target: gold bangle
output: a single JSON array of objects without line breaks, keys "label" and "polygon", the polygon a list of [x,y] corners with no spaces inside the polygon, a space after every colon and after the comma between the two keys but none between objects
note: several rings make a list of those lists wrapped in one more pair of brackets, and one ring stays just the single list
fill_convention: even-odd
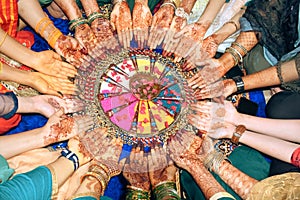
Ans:
[{"label": "gold bangle", "polygon": [[235,199],[230,193],[226,192],[217,192],[219,193],[215,193],[212,197],[211,196],[209,200],[217,200],[223,197],[231,198],[231,199],[235,200]]},{"label": "gold bangle", "polygon": [[44,34],[43,34],[46,28],[51,24],[53,24],[53,22],[51,21],[49,21],[44,24],[39,32],[39,33],[43,38],[44,36]]},{"label": "gold bangle", "polygon": [[53,49],[55,46],[56,42],[61,35],[63,35],[59,29],[55,29],[50,36],[47,41],[48,41],[48,43]]},{"label": "gold bangle", "polygon": [[227,24],[233,24],[235,26],[235,30],[236,32],[239,28],[238,24],[234,21],[232,20],[225,22],[223,26]]},{"label": "gold bangle", "polygon": [[230,54],[232,57],[234,61],[234,66],[236,66],[239,62],[239,58],[238,60],[237,54],[228,47],[228,48],[225,49],[225,52]]},{"label": "gold bangle", "polygon": [[101,175],[94,172],[87,172],[86,174],[81,177],[81,184],[86,176],[91,176],[97,179],[98,182],[100,183],[102,191],[101,189],[101,196],[103,196],[105,188],[107,187],[107,183]]},{"label": "gold bangle", "polygon": [[237,42],[233,42],[232,45],[234,45],[238,47],[239,47],[243,52],[245,56],[248,52],[246,48],[239,43]]},{"label": "gold bangle", "polygon": [[4,63],[0,62],[0,75],[2,73],[3,69],[3,64]]},{"label": "gold bangle", "polygon": [[36,25],[34,29],[38,34],[39,32],[39,31],[41,24],[45,23],[43,22],[52,21],[47,17],[43,17]]},{"label": "gold bangle", "polygon": [[246,130],[246,127],[243,125],[238,125],[235,130],[235,131],[232,136],[231,141],[236,144],[240,143],[239,142],[240,137],[241,137]]},{"label": "gold bangle", "polygon": [[2,46],[8,34],[6,31],[5,34],[0,42],[0,48]]}]

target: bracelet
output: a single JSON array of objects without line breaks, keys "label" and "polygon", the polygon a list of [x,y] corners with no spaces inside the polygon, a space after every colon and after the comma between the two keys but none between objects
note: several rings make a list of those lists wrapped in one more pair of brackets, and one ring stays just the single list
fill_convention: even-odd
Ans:
[{"label": "bracelet", "polygon": [[[180,200],[180,197],[177,192],[176,187],[176,183],[172,181],[163,181],[154,186],[153,190],[154,196],[155,194],[155,199],[166,199],[164,198],[168,197],[168,199],[173,199]],[[170,198],[171,197],[173,198]]]},{"label": "bracelet", "polygon": [[209,200],[217,200],[223,198],[223,197],[228,198],[235,200],[235,199],[230,193],[226,192],[217,192],[219,193],[215,193],[212,197],[211,196]]},{"label": "bracelet", "polygon": [[45,23],[39,31],[38,33],[43,37],[45,37],[44,34],[44,32],[46,29],[50,24],[54,24],[53,23],[52,21],[49,21]]},{"label": "bracelet", "polygon": [[240,52],[236,49],[232,47],[228,47],[229,52],[231,52],[238,56],[239,57],[238,61],[238,65],[239,64],[243,63],[243,57]]},{"label": "bracelet", "polygon": [[126,200],[130,200],[134,199],[139,200],[150,200],[150,192],[134,186],[127,186],[126,199]]},{"label": "bracelet", "polygon": [[300,168],[300,147],[295,150],[294,151],[291,157],[291,164],[292,164],[297,167]]},{"label": "bracelet", "polygon": [[243,125],[238,125],[235,130],[235,131],[232,136],[231,141],[236,144],[240,143],[239,142],[239,140],[242,135],[246,130],[246,127]]},{"label": "bracelet", "polygon": [[40,33],[39,29],[40,31],[40,27],[43,23],[51,21],[47,16],[45,17],[44,17],[38,22],[34,28],[34,30],[38,33]]},{"label": "bracelet", "polygon": [[248,52],[246,48],[239,43],[237,42],[233,42],[232,45],[234,45],[238,47],[239,47],[243,52],[245,56]]},{"label": "bracelet", "polygon": [[219,168],[222,162],[222,161],[226,159],[226,156],[222,155],[224,154],[222,153],[214,150],[209,153],[208,154],[205,158],[203,162],[204,166],[210,171],[214,171],[217,175],[219,172]]},{"label": "bracelet", "polygon": [[223,26],[227,24],[233,24],[235,26],[235,30],[236,32],[239,28],[236,22],[232,20],[228,21],[223,24]]},{"label": "bracelet", "polygon": [[103,15],[102,14],[98,12],[96,12],[92,13],[91,15],[89,15],[87,20],[88,20],[89,25],[91,25],[91,24],[95,19],[99,18],[103,18]]},{"label": "bracelet", "polygon": [[178,7],[175,11],[175,15],[179,17],[185,18],[187,21],[189,17],[189,14],[186,12],[185,12],[184,8],[180,7]]},{"label": "bracelet", "polygon": [[50,36],[47,41],[48,41],[48,44],[53,48],[54,48],[57,41],[60,36],[63,35],[61,31],[59,29],[55,28],[55,29]]},{"label": "bracelet", "polygon": [[5,34],[0,42],[0,48],[2,46],[8,34],[6,31]]},{"label": "bracelet", "polygon": [[106,183],[108,183],[111,177],[110,178],[109,170],[106,166],[102,165],[99,165],[93,164],[89,167],[89,171],[92,172],[96,173],[100,175],[102,175],[102,176],[105,180]]},{"label": "bracelet", "polygon": [[229,55],[230,53],[233,58],[234,62],[234,66],[236,66],[238,63],[239,62],[238,57],[229,47],[225,49],[225,52],[229,53]]},{"label": "bracelet", "polygon": [[167,2],[163,3],[160,7],[161,8],[164,6],[169,5],[173,7],[175,11],[176,9],[176,5],[172,2]]},{"label": "bracelet", "polygon": [[3,64],[0,60],[0,75],[2,73],[3,69]]},{"label": "bracelet", "polygon": [[105,188],[107,187],[107,183],[101,175],[94,172],[90,172],[90,171],[88,172],[81,177],[81,183],[82,183],[85,177],[90,176],[91,176],[97,179],[98,183],[99,182],[101,186],[101,194],[99,195],[103,196]]},{"label": "bracelet", "polygon": [[241,93],[244,92],[244,83],[241,76],[236,76],[231,79],[235,82],[237,89],[237,93]]},{"label": "bracelet", "polygon": [[114,6],[119,3],[124,2],[126,2],[126,0],[112,0],[112,2],[113,6]]},{"label": "bracelet", "polygon": [[79,160],[77,155],[68,149],[64,149],[61,151],[61,155],[73,162],[74,166],[74,171],[78,169],[79,167]]},{"label": "bracelet", "polygon": [[75,19],[70,21],[69,24],[69,30],[72,31],[78,26],[84,24],[88,24],[88,20],[82,17],[81,18]]}]

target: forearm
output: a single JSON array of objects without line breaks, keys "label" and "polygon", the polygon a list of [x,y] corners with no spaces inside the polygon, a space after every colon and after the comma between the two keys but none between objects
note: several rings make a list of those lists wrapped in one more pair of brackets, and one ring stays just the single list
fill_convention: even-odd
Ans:
[{"label": "forearm", "polygon": [[291,162],[291,157],[295,149],[299,148],[299,144],[297,144],[285,141],[277,138],[264,135],[256,133],[250,131],[246,131],[241,137],[239,141],[242,143],[247,145],[261,152],[278,159],[289,163]]},{"label": "forearm", "polygon": [[17,97],[18,99],[18,108],[17,113],[38,113],[37,106],[36,104],[35,106],[35,103],[34,98],[36,97],[19,97],[21,96]]},{"label": "forearm", "polygon": [[179,7],[182,7],[185,11],[185,13],[186,11],[189,15],[191,11],[196,1],[197,0],[182,0]]},{"label": "forearm", "polygon": [[9,66],[5,64],[3,64],[2,67],[2,73],[0,73],[0,80],[16,82],[17,83],[25,85],[31,85],[31,72],[17,69]]},{"label": "forearm", "polygon": [[225,3],[225,1],[221,0],[209,0],[207,5],[203,13],[200,17],[197,22],[200,23],[204,24],[208,24],[210,25],[213,21],[221,9],[222,7]]},{"label": "forearm", "polygon": [[227,22],[219,29],[214,33],[215,41],[218,43],[216,44],[220,44],[230,36],[238,30],[240,29],[240,25],[239,21],[240,17],[244,14],[245,10],[246,9],[241,9],[238,13]]},{"label": "forearm", "polygon": [[216,180],[208,170],[204,167],[200,160],[199,161],[198,163],[191,164],[189,172],[190,172],[194,179],[196,183],[197,183],[201,190],[204,194],[205,198],[208,199],[214,195],[215,194],[221,192],[225,192],[225,191],[222,187]]},{"label": "forearm", "polygon": [[282,139],[285,140],[300,143],[300,136],[299,132],[300,128],[300,120],[288,120],[272,119],[264,118],[238,113],[236,117],[235,116],[231,122],[229,122],[235,125],[244,124],[246,125],[248,130],[259,133]]},{"label": "forearm", "polygon": [[17,61],[21,63],[31,67],[33,63],[35,60],[36,53],[28,48],[24,46],[18,42],[13,38],[8,35],[6,37],[6,32],[1,29],[0,30],[0,38],[4,38],[5,36],[5,39],[0,47],[0,52]]},{"label": "forearm", "polygon": [[70,20],[78,19],[78,18],[82,17],[82,14],[78,6],[74,0],[55,0],[55,1],[61,9],[62,9],[69,19]]},{"label": "forearm", "polygon": [[17,134],[1,136],[0,141],[0,146],[1,146],[0,150],[0,154],[7,159],[14,156],[27,151],[38,148],[43,147],[44,145],[43,139],[40,133],[41,133],[42,129],[41,128],[37,128],[32,130]]},{"label": "forearm", "polygon": [[95,12],[99,12],[100,10],[96,0],[81,0],[82,5],[87,16],[88,16]]}]

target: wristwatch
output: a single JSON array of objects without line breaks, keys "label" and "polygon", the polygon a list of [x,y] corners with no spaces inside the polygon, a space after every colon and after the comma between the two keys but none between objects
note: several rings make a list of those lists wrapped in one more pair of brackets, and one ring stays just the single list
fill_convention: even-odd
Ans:
[{"label": "wristwatch", "polygon": [[234,144],[238,144],[239,142],[239,140],[242,135],[246,130],[246,127],[243,125],[238,125],[235,130],[235,131],[232,136],[231,140]]},{"label": "wristwatch", "polygon": [[175,11],[175,15],[179,17],[185,18],[187,21],[189,17],[189,14],[186,12],[185,12],[184,8],[180,7],[178,7]]}]

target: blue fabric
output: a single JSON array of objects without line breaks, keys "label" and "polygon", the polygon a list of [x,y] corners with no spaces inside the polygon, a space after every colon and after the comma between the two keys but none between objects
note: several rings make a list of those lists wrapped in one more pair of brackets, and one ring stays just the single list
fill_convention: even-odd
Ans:
[{"label": "blue fabric", "polygon": [[22,174],[18,174],[12,179],[0,185],[0,199],[3,200],[39,200],[50,199],[52,191],[52,178],[50,170],[46,166],[41,166],[29,172]]},{"label": "blue fabric", "polygon": [[258,108],[257,115],[255,116],[262,117],[266,117],[265,110],[266,104],[263,92],[260,90],[256,90],[249,92],[249,94],[250,100],[258,104]]}]

